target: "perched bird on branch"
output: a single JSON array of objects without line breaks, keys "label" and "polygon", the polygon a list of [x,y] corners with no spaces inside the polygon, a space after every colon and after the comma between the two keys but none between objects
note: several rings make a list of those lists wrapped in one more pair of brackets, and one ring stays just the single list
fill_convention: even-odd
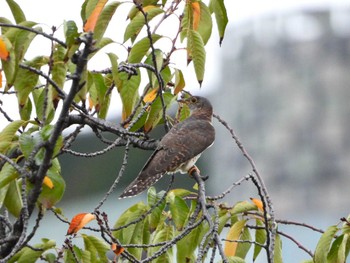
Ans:
[{"label": "perched bird on branch", "polygon": [[203,151],[213,144],[215,137],[215,131],[212,125],[212,116],[213,112],[211,103],[206,98],[198,96],[193,96],[179,101],[189,106],[190,112],[190,116],[183,121],[173,126],[170,130],[161,140],[158,147],[150,157],[136,179],[125,189],[119,198],[131,197],[137,195],[150,187],[154,184],[166,173],[170,174],[175,172],[186,173],[193,167]]}]

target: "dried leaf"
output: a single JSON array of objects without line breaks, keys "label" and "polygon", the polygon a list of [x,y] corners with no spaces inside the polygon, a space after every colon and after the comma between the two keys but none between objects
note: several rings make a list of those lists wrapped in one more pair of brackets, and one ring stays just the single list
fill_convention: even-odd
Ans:
[{"label": "dried leaf", "polygon": [[1,36],[0,37],[0,59],[7,61],[10,57],[9,55],[9,51],[8,51],[5,43]]},{"label": "dried leaf", "polygon": [[254,198],[250,198],[252,202],[256,205],[259,210],[263,212],[264,211],[263,207],[263,203],[260,199]]},{"label": "dried leaf", "polygon": [[115,254],[116,255],[118,256],[119,255],[122,253],[123,253],[124,249],[123,247],[115,243],[112,243],[111,248],[111,249]]},{"label": "dried leaf", "polygon": [[99,0],[91,14],[87,20],[84,26],[84,32],[93,32],[96,25],[98,19],[104,7],[108,0]]},{"label": "dried leaf", "polygon": [[91,221],[95,219],[95,215],[94,215],[90,213],[81,213],[74,216],[71,221],[70,224],[69,228],[67,232],[67,235],[71,235],[76,233],[87,224]]}]

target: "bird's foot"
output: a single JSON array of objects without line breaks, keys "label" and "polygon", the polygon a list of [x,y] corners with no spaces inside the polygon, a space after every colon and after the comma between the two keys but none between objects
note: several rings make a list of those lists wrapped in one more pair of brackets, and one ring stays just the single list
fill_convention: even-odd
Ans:
[{"label": "bird's foot", "polygon": [[200,171],[196,165],[192,166],[188,171],[188,173],[192,178],[193,176],[193,174],[196,173],[200,175]]},{"label": "bird's foot", "polygon": [[203,181],[205,181],[210,177],[208,176],[202,176],[200,175],[200,171],[196,165],[195,165],[191,167],[188,171],[189,176],[193,177],[193,174],[196,172]]}]

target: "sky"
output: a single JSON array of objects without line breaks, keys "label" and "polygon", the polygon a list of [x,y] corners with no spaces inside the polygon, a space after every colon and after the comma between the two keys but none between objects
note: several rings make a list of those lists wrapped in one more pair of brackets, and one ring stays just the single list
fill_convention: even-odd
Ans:
[{"label": "sky", "polygon": [[[327,7],[334,8],[347,6],[350,7],[350,0],[244,0],[226,0],[225,3],[229,19],[228,29],[226,34],[228,34],[241,23],[248,20],[253,20],[265,15],[289,12],[303,8]],[[26,14],[27,20],[38,22],[45,32],[50,33],[52,25],[61,28],[63,20],[75,20],[81,28],[80,9],[83,1],[73,0],[50,1],[44,0],[16,0]],[[177,62],[180,68],[186,68],[185,72],[186,86],[187,90],[198,95],[204,94],[209,91],[206,87],[215,87],[215,83],[220,69],[216,62],[220,53],[220,49],[216,29],[214,29],[210,40],[206,47],[207,57],[205,79],[201,89],[196,81],[192,67],[186,67],[186,61],[185,52],[179,54]],[[34,46],[28,52],[28,57],[33,57],[38,54],[42,54],[43,50],[47,48],[46,53],[49,54],[47,39],[44,46],[40,43],[44,40],[39,38]],[[126,24],[126,15],[130,7],[130,5],[124,9],[120,6],[115,14],[119,14],[118,18],[112,18],[117,20],[118,27],[122,23]],[[94,64],[95,69],[103,69],[110,65],[109,58],[105,55],[98,57],[98,61]],[[0,0],[0,16],[6,17],[12,19],[11,13],[7,5],[5,0]],[[16,100],[0,95],[0,100],[2,100],[4,109],[12,105],[16,105]],[[112,51],[119,55],[117,49],[122,47],[115,45],[105,49],[105,53]],[[107,33],[114,35],[119,33],[113,26],[109,26]],[[0,115],[0,130],[7,123],[2,115]],[[114,112],[120,112],[120,103],[116,101]],[[11,116],[15,119],[18,111],[12,107]],[[232,45],[232,43],[226,43],[224,39],[223,45]],[[169,28],[165,28],[165,33],[168,33]],[[63,39],[62,35],[57,34],[58,37]],[[119,32],[120,37],[123,32]]]}]

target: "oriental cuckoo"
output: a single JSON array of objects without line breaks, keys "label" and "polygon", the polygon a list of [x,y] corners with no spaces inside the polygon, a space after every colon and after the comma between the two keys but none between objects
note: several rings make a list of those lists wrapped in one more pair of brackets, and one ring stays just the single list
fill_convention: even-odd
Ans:
[{"label": "oriental cuckoo", "polygon": [[204,150],[213,144],[215,137],[215,131],[212,125],[212,116],[213,112],[211,103],[205,98],[198,96],[193,96],[179,101],[189,106],[190,112],[190,116],[185,120],[174,125],[166,135],[161,140],[158,147],[150,157],[135,180],[123,191],[120,198],[131,197],[137,195],[150,187],[154,184],[165,174],[169,174],[177,172],[186,173],[192,168]]}]

